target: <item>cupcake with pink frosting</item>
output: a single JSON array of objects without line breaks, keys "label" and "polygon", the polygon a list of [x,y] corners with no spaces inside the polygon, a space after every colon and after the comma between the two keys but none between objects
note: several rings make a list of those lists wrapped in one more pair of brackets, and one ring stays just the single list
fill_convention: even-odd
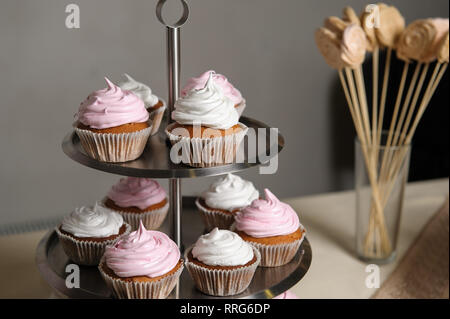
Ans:
[{"label": "cupcake with pink frosting", "polygon": [[81,141],[82,146],[88,155],[94,159],[106,162],[122,162],[134,160],[142,154],[146,144],[152,128],[148,121],[149,115],[142,100],[131,91],[123,90],[105,78],[107,84],[107,88],[93,92],[82,102],[76,115],[75,130]]},{"label": "cupcake with pink frosting", "polygon": [[105,252],[98,267],[101,274],[107,285],[113,292],[116,297],[122,299],[162,299],[167,298],[175,286],[184,266],[183,261],[180,257],[180,252],[176,244],[164,233],[157,231],[146,230],[141,222],[139,229],[123,237],[113,245],[106,247]]},{"label": "cupcake with pink frosting", "polygon": [[297,213],[293,210],[291,206],[282,202],[273,194],[267,189],[265,189],[265,199],[256,199],[248,206],[239,211],[235,217],[235,222],[233,227],[238,234],[242,237],[244,241],[248,242],[257,248],[261,254],[261,261],[260,266],[267,267],[274,267],[283,265],[290,262],[297,252],[305,236],[306,230],[300,223]]},{"label": "cupcake with pink frosting", "polygon": [[146,229],[150,229],[154,230],[159,228],[163,222],[168,212],[169,204],[166,192],[157,181],[147,178],[128,177],[120,179],[120,181],[111,187],[104,201],[105,206],[121,215],[126,222],[131,225],[132,229],[135,230],[139,227],[141,221]]},{"label": "cupcake with pink frosting", "polygon": [[213,78],[216,83],[222,90],[225,96],[229,98],[234,104],[236,110],[240,116],[241,116],[246,106],[246,101],[242,96],[241,92],[232,85],[224,75],[216,73],[212,70],[210,70],[205,72],[198,77],[189,78],[186,84],[181,91],[181,96],[183,97],[187,96],[190,91],[194,89],[198,90],[204,88],[211,72],[213,72]]}]

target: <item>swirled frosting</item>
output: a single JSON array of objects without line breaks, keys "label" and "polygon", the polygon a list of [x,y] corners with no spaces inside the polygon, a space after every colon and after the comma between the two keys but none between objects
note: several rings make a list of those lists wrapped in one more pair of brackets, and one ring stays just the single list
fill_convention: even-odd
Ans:
[{"label": "swirled frosting", "polygon": [[159,99],[156,95],[152,94],[152,91],[149,86],[137,81],[127,74],[124,74],[126,80],[119,83],[118,85],[122,90],[126,90],[131,91],[135,94],[144,102],[147,107],[152,107],[158,103]]},{"label": "swirled frosting", "polygon": [[242,208],[251,204],[251,202],[259,197],[259,193],[254,186],[252,182],[247,181],[236,175],[228,174],[227,175],[217,180],[211,184],[208,190],[204,192],[201,196],[209,207],[232,211],[238,208]]},{"label": "swirled frosting", "polygon": [[224,75],[219,74],[214,71],[210,70],[205,72],[198,77],[195,77],[188,79],[187,83],[181,91],[181,96],[183,97],[188,95],[189,91],[196,89],[201,89],[205,87],[207,81],[211,73],[213,73],[213,78],[215,82],[222,90],[225,96],[232,100],[235,105],[240,104],[243,100],[243,98],[240,91],[233,86]]},{"label": "swirled frosting", "polygon": [[105,77],[106,82],[108,87],[104,89],[93,92],[81,104],[78,112],[76,116],[79,122],[92,128],[99,129],[114,127],[129,123],[140,123],[148,120],[149,116],[142,100],[132,92],[124,90],[114,84]]},{"label": "swirled frosting", "polygon": [[434,39],[430,49],[423,59],[424,60],[429,62],[434,60],[439,57],[440,50],[441,46],[441,44],[444,40],[446,36],[449,31],[449,19],[447,18],[433,18],[435,19],[430,19],[431,22],[434,26],[436,30],[436,35]]},{"label": "swirled frosting", "polygon": [[176,266],[180,259],[180,252],[176,244],[163,232],[146,230],[141,221],[138,230],[137,230],[123,237],[113,245],[106,247],[104,256],[106,264],[117,276],[123,277],[146,276],[152,278],[164,275],[170,271]]},{"label": "swirled frosting", "polygon": [[61,225],[61,229],[77,237],[83,238],[90,237],[98,238],[107,237],[118,234],[123,224],[122,216],[114,212],[103,206],[97,201],[93,207],[78,207],[69,215],[64,218]]},{"label": "swirled frosting", "polygon": [[341,55],[343,61],[349,66],[353,68],[360,66],[363,62],[365,57],[366,49],[366,35],[364,31],[360,26],[355,24],[352,24],[345,28],[343,33],[341,45],[342,54]]},{"label": "swirled frosting", "polygon": [[379,14],[379,25],[373,29],[376,35],[378,44],[382,47],[386,47],[393,48],[400,35],[404,31],[405,27],[405,20],[398,9],[395,7],[380,3],[378,4]]},{"label": "swirled frosting", "polygon": [[121,207],[137,207],[142,210],[146,208],[161,202],[166,198],[166,192],[157,181],[148,178],[126,177],[128,178],[123,178],[116,184],[112,186],[107,196],[117,205]]},{"label": "swirled frosting", "polygon": [[329,29],[324,27],[318,28],[315,33],[315,40],[318,48],[320,52],[329,66],[335,69],[340,70],[346,66],[342,58],[341,49],[341,45],[340,40],[337,34]]},{"label": "swirled frosting", "polygon": [[213,78],[213,73],[209,72],[209,77],[204,87],[200,89],[193,89],[188,92],[187,95],[178,99],[175,104],[175,109],[172,113],[172,119],[183,125],[199,125],[209,127],[215,129],[228,129],[237,124],[239,119],[239,115],[236,110],[233,101],[226,97]]},{"label": "swirled frosting", "polygon": [[408,26],[402,34],[397,45],[397,54],[399,58],[408,61],[411,59],[423,62],[431,62],[438,56],[440,45],[449,29],[449,20],[447,19],[435,18],[437,19],[424,19],[415,21]]},{"label": "swirled frosting", "polygon": [[237,230],[242,231],[253,237],[258,238],[286,235],[293,233],[301,227],[298,216],[291,206],[282,202],[277,198],[268,189],[264,189],[266,199],[258,199],[253,201],[251,205],[246,207],[236,214],[235,225]]},{"label": "swirled frosting", "polygon": [[200,237],[195,244],[192,250],[192,256],[205,264],[212,266],[233,266],[244,265],[253,259],[254,255],[253,250],[251,245],[242,240],[240,236],[233,232],[226,230],[219,230],[218,228],[214,228],[210,233],[200,236]]}]

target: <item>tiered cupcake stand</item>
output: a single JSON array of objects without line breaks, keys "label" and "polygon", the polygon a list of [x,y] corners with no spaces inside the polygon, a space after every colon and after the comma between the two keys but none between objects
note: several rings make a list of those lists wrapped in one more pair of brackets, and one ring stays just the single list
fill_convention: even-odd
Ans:
[{"label": "tiered cupcake stand", "polygon": [[[142,156],[136,160],[124,163],[106,163],[97,161],[87,156],[75,132],[69,133],[64,139],[62,145],[63,151],[73,160],[88,167],[114,174],[128,176],[169,179],[169,195],[171,207],[167,218],[160,230],[165,232],[171,236],[183,252],[184,248],[189,247],[204,231],[203,223],[199,214],[196,210],[193,197],[182,197],[181,188],[181,179],[219,175],[243,170],[247,168],[264,164],[258,159],[263,158],[268,161],[267,154],[277,156],[284,146],[284,138],[279,133],[276,142],[271,144],[269,136],[270,128],[266,124],[242,115],[240,122],[257,131],[257,140],[266,139],[265,148],[257,150],[253,158],[247,151],[243,162],[205,168],[195,168],[180,164],[174,164],[170,159],[170,145],[164,133],[164,127],[169,123],[166,116],[158,133],[150,138]],[[65,254],[55,232],[51,230],[39,243],[36,257],[37,265],[43,277],[59,296],[71,298],[111,298],[112,294],[103,281],[96,267],[80,266],[80,288],[68,288],[66,284],[66,265],[73,263]],[[291,262],[283,266],[271,268],[258,267],[251,284],[243,293],[226,298],[272,298],[284,292],[301,280],[309,269],[312,257],[310,245],[306,237],[299,250]],[[179,56],[180,27],[187,21],[189,10],[185,1],[181,0],[184,9],[182,18],[174,25],[168,26],[162,17],[162,9],[166,0],[160,0],[157,6],[157,18],[167,27],[169,83],[169,115],[178,96],[180,71]],[[182,274],[178,284],[169,298],[197,299],[208,298],[218,298],[203,294],[196,289],[186,269]]]}]

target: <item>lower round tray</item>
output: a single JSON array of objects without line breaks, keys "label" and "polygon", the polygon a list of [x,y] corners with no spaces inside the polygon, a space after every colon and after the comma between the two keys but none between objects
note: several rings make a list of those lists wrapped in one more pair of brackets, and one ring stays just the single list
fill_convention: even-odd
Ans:
[{"label": "lower round tray", "polygon": [[[96,267],[80,266],[80,288],[67,288],[66,283],[66,266],[73,263],[65,254],[55,232],[52,230],[41,240],[37,248],[36,262],[43,277],[56,292],[66,297],[73,298],[112,298],[111,293],[102,279]],[[258,267],[250,285],[243,293],[226,298],[272,298],[289,289],[302,279],[310,267],[312,256],[311,247],[306,237],[299,250],[291,262],[283,266],[271,268]],[[200,217],[195,208],[193,197],[183,197],[183,204],[182,219],[184,219],[182,231],[183,242],[188,248],[203,232],[203,225]],[[187,270],[184,270],[180,278],[179,285],[172,293],[169,298],[193,299],[218,298],[206,295],[197,290]],[[160,230],[169,233],[170,220],[167,218]]]}]

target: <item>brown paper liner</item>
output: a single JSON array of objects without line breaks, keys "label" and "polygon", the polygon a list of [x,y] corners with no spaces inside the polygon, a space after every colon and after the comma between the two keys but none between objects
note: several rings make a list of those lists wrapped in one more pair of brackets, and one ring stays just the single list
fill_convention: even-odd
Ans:
[{"label": "brown paper liner", "polygon": [[131,231],[131,226],[125,222],[126,228],[124,233],[114,239],[97,242],[77,239],[65,234],[60,231],[59,226],[55,228],[55,230],[62,245],[64,251],[69,258],[77,264],[82,265],[90,266],[94,266],[98,265],[104,253],[106,246],[114,244],[118,240],[123,236],[129,234]]},{"label": "brown paper liner", "polygon": [[153,124],[152,127],[150,135],[152,136],[157,133],[160,127],[166,108],[167,108],[166,103],[162,98],[158,99],[163,102],[163,106],[159,107],[155,110],[151,111],[149,117]]},{"label": "brown paper liner", "polygon": [[226,229],[228,230],[234,221],[234,214],[227,214],[220,211],[208,209],[201,205],[199,198],[197,198],[195,203],[199,211],[206,228],[209,231],[216,227],[220,229]]},{"label": "brown paper liner", "polygon": [[197,288],[203,293],[214,296],[229,296],[238,294],[244,291],[250,284],[256,270],[260,262],[261,258],[260,254],[256,248],[252,249],[257,258],[255,262],[249,266],[227,270],[219,269],[209,269],[195,264],[189,261],[187,257],[193,246],[190,246],[185,253],[186,266]]},{"label": "brown paper liner", "polygon": [[151,124],[150,127],[136,132],[115,134],[109,133],[95,133],[89,130],[75,128],[75,130],[80,139],[83,148],[90,157],[103,162],[124,162],[133,160],[137,158],[142,154],[153,126]]},{"label": "brown paper liner", "polygon": [[182,272],[184,267],[183,262],[175,272],[158,280],[154,281],[139,282],[135,281],[126,281],[119,278],[113,278],[102,269],[102,266],[105,261],[102,259],[98,267],[101,275],[107,285],[113,293],[116,298],[121,299],[163,299],[167,298],[177,283],[178,279]]},{"label": "brown paper liner", "polygon": [[172,145],[179,143],[181,143],[180,151],[182,151],[182,163],[194,167],[210,167],[220,165],[224,165],[233,163],[235,159],[236,153],[248,130],[248,129],[243,123],[238,123],[242,130],[234,134],[220,137],[210,138],[193,138],[175,135],[169,132],[176,123],[168,125],[165,131]]},{"label": "brown paper liner", "polygon": [[[141,220],[144,226],[147,230],[157,230],[161,226],[165,219],[167,215],[169,208],[169,202],[167,198],[167,203],[161,208],[152,210],[147,212],[137,213],[128,212],[116,210],[105,206],[106,208],[115,212],[121,215],[126,223],[131,225],[132,230],[137,230]],[[106,199],[105,198],[102,202],[103,207]]]}]

